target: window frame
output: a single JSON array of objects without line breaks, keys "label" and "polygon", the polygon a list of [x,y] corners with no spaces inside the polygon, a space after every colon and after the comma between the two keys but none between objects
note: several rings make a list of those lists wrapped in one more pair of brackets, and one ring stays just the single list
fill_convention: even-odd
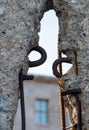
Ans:
[{"label": "window frame", "polygon": [[[35,124],[40,125],[47,125],[49,122],[49,116],[48,112],[49,114],[48,110],[49,100],[47,99],[38,99],[38,97],[35,101],[34,108],[34,112],[35,110],[34,115],[35,121],[34,119],[35,123]],[[39,110],[36,109],[36,104],[37,100],[39,102],[39,106],[40,106]],[[46,107],[43,111],[42,109],[42,103],[46,103]],[[37,123],[36,119],[37,117],[36,116],[37,112],[40,116],[39,117],[39,121]],[[42,117],[43,113],[45,117],[44,118],[43,120]]]}]

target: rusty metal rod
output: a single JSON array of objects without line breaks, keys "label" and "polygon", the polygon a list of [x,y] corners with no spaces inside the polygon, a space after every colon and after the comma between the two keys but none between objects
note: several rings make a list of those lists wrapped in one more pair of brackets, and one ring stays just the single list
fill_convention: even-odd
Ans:
[{"label": "rusty metal rod", "polygon": [[[61,118],[62,124],[62,130],[65,130],[66,125],[65,116],[65,109],[64,100],[62,96],[61,89],[61,85],[60,87],[60,94],[61,108],[61,112],[62,120]],[[59,67],[59,70],[60,74],[62,75],[62,62],[60,62],[58,69]],[[60,50],[58,48],[58,58],[62,58],[62,54]]]},{"label": "rusty metal rod", "polygon": [[20,92],[20,96],[21,110],[21,114],[22,126],[22,130],[26,130],[25,116],[25,109],[24,100],[24,96],[23,83],[23,77],[22,70],[21,68],[19,75],[19,82]]},{"label": "rusty metal rod", "polygon": [[65,109],[64,100],[62,96],[61,97],[61,107],[62,111],[61,109],[62,115],[62,130],[65,130],[66,126],[65,117]]},{"label": "rusty metal rod", "polygon": [[[62,64],[60,63],[65,62],[70,63],[70,59],[66,58],[61,58],[61,53],[59,54],[60,56],[60,58],[54,61],[52,68],[53,68],[53,73],[59,80],[62,76]],[[60,91],[61,97],[61,107],[62,111],[61,109],[62,113],[62,130],[65,130],[66,126],[65,117],[65,111],[64,100],[62,96],[62,91],[61,93]],[[60,72],[58,72],[57,67],[59,64],[60,66],[59,65]],[[61,89],[59,90],[61,91]],[[61,86],[60,85],[60,87],[61,87]]]},{"label": "rusty metal rod", "polygon": [[33,80],[34,78],[34,76],[32,75],[23,75],[23,80]]},{"label": "rusty metal rod", "polygon": [[24,94],[23,81],[26,80],[32,80],[34,78],[33,75],[24,75],[23,73],[23,69],[21,67],[19,74],[19,82],[20,94],[20,98],[21,108],[21,112],[22,126],[22,130],[26,130],[25,116],[25,105],[24,98]]},{"label": "rusty metal rod", "polygon": [[62,58],[64,57],[60,58],[54,61],[52,68],[53,69],[53,73],[57,78],[61,78],[62,76],[60,72],[58,72],[57,68],[58,64],[62,63],[63,62],[67,63],[71,63],[71,59],[67,58]]},{"label": "rusty metal rod", "polygon": [[77,88],[68,90],[62,92],[62,96],[65,96],[71,94],[77,94],[81,93],[81,89],[80,88]]},{"label": "rusty metal rod", "polygon": [[[62,63],[60,63],[59,65],[59,69],[61,76],[62,74]],[[62,52],[61,54],[60,50],[58,50],[58,55],[59,57],[57,58],[62,58]]]},{"label": "rusty metal rod", "polygon": [[81,106],[81,102],[78,98],[77,102],[79,103],[77,103],[78,113],[77,112],[78,116],[78,127],[77,125],[78,130],[82,130],[82,119]]},{"label": "rusty metal rod", "polygon": [[78,52],[74,51],[75,59],[75,65],[76,69],[75,67],[76,71],[76,75],[78,76],[78,68],[77,57],[77,53]]},{"label": "rusty metal rod", "polygon": [[[59,52],[59,58],[58,59],[54,61],[52,68],[53,69],[53,73],[59,80],[62,76],[62,64],[60,63],[64,62],[69,63],[72,61],[68,58],[62,58],[61,56],[61,52]],[[61,102],[61,107],[62,111],[61,109],[62,113],[62,130],[65,130],[66,125],[65,118],[65,112],[64,99],[63,99],[61,90],[60,88]],[[59,65],[60,65],[59,68],[60,72],[58,72],[57,67]],[[61,86],[60,85],[60,87],[61,87]]]},{"label": "rusty metal rod", "polygon": [[28,65],[29,63],[29,67],[36,67],[42,64],[46,61],[47,57],[46,51],[41,47],[39,46],[35,46],[37,47],[32,48],[29,53],[33,52],[31,51],[36,51],[40,53],[41,54],[41,58],[35,61],[30,61],[29,59]]}]

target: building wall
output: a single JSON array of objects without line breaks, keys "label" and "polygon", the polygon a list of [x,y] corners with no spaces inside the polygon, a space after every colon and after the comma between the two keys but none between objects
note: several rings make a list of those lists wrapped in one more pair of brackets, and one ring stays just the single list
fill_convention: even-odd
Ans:
[{"label": "building wall", "polygon": [[[25,129],[34,130],[59,130],[59,129],[61,130],[61,125],[59,109],[60,109],[59,106],[59,88],[55,79],[50,77],[36,77],[35,80],[31,81],[25,81],[24,84],[25,99],[26,111],[26,124],[27,122],[26,126],[27,128]],[[48,123],[45,125],[39,125],[35,123],[35,119],[34,114],[35,114],[35,110],[34,106],[36,99],[45,99],[43,100],[47,99],[48,101]],[[18,106],[18,110],[15,118],[14,130],[20,130],[21,128],[21,123],[20,110],[20,106]]]}]

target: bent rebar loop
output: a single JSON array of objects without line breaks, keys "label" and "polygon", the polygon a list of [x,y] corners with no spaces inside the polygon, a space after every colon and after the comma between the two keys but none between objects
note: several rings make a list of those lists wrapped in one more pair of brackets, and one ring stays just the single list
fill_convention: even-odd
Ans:
[{"label": "bent rebar loop", "polygon": [[71,59],[70,58],[66,58],[62,57],[63,58],[59,58],[55,60],[52,67],[53,71],[53,73],[58,79],[62,77],[62,75],[59,71],[58,73],[57,66],[63,62],[67,63],[71,63]]},{"label": "bent rebar loop", "polygon": [[[21,107],[21,111],[22,125],[22,130],[26,130],[25,115],[25,108],[24,93],[24,87],[23,89],[24,85],[23,87],[23,81],[26,80],[33,80],[34,78],[34,76],[32,75],[25,75],[23,74],[23,70],[21,67],[19,74],[19,81],[20,93]],[[29,51],[31,52],[35,50],[36,51],[40,53],[41,54],[41,58],[39,60],[35,61],[30,61],[29,59],[29,64],[28,62],[29,66],[30,67],[34,67],[38,66],[42,64],[46,61],[47,55],[45,51],[42,47],[38,46],[37,46],[33,48]]]},{"label": "bent rebar loop", "polygon": [[[78,123],[73,126],[69,127],[66,127],[65,129],[65,114],[64,105],[62,105],[63,111],[62,109],[62,113],[64,114],[64,117],[62,117],[63,119],[63,130],[70,129],[68,128],[73,128],[77,127],[78,130],[82,130],[82,117],[81,106],[81,102],[78,98],[77,101],[77,105],[78,113],[77,111],[78,119]],[[63,62],[67,63],[71,63],[71,59],[67,58],[60,58],[56,60],[55,60],[53,64],[53,68],[52,66],[53,70],[53,74],[58,78],[59,81],[61,79],[62,81],[62,74],[58,72],[57,68],[58,64],[61,64]],[[65,96],[71,94],[77,94],[81,93],[81,89],[79,88],[74,88],[76,89],[66,90],[61,92],[61,96],[63,100],[63,96]]]},{"label": "bent rebar loop", "polygon": [[41,54],[41,58],[35,61],[30,61],[29,59],[28,65],[29,63],[29,67],[35,67],[39,66],[45,62],[47,58],[47,56],[46,52],[42,47],[38,46],[37,46],[33,48],[32,48],[29,53],[33,52],[31,51],[36,51],[40,53]]},{"label": "bent rebar loop", "polygon": [[[62,125],[62,130],[65,130],[66,126],[65,117],[65,113],[64,102],[61,90],[61,86],[63,85],[62,78],[62,72],[60,71],[59,73],[57,69],[58,65],[62,63],[63,62],[67,63],[71,63],[71,59],[67,58],[60,58],[56,60],[55,60],[52,67],[53,71],[53,73],[58,79],[58,83],[60,86],[60,93],[61,105],[61,109],[62,119],[61,117]],[[62,68],[59,69],[62,70]],[[60,66],[61,68],[61,65]]]}]

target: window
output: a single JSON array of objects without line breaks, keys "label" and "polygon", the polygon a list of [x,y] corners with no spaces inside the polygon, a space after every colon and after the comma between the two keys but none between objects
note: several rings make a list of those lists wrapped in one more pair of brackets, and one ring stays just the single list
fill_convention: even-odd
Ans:
[{"label": "window", "polygon": [[35,123],[38,124],[43,124],[44,125],[48,123],[48,100],[43,100],[37,99],[35,102]]}]

